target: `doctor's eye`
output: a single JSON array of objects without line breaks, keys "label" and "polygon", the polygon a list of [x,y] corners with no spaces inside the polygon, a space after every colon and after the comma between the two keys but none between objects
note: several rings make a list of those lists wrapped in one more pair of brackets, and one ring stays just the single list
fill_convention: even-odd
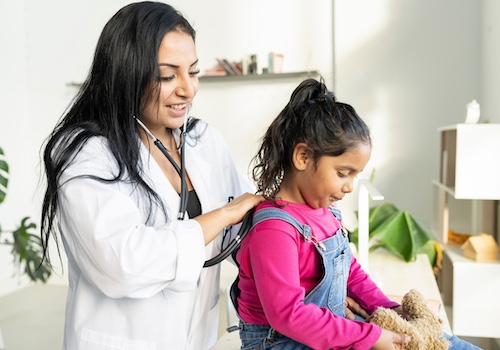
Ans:
[{"label": "doctor's eye", "polygon": [[174,79],[174,75],[170,75],[172,76],[162,76],[158,77],[158,80],[161,81],[170,81]]},{"label": "doctor's eye", "polygon": [[200,69],[195,70],[197,71],[189,72],[190,76],[196,76],[200,73]]}]

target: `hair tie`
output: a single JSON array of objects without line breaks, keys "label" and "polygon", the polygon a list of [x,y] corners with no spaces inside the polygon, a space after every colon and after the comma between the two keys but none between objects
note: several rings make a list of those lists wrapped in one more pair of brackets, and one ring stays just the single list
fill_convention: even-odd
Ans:
[{"label": "hair tie", "polygon": [[333,92],[329,91],[327,91],[312,99],[307,100],[307,102],[309,105],[313,105],[317,103],[320,103],[328,101],[330,102],[334,102],[334,96]]}]

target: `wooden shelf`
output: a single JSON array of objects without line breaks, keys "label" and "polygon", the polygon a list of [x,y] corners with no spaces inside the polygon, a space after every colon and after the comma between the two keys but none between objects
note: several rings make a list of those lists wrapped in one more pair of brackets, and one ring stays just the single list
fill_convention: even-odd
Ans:
[{"label": "wooden shelf", "polygon": [[455,197],[455,192],[454,188],[452,188],[443,184],[437,180],[432,180],[432,184],[439,188],[443,190],[450,195],[454,197]]},{"label": "wooden shelf", "polygon": [[246,81],[269,80],[284,79],[307,78],[311,77],[316,78],[320,77],[320,73],[314,70],[312,71],[305,71],[282,73],[268,73],[264,74],[244,75],[235,75],[213,76],[200,76],[199,78],[200,82],[225,82]]}]

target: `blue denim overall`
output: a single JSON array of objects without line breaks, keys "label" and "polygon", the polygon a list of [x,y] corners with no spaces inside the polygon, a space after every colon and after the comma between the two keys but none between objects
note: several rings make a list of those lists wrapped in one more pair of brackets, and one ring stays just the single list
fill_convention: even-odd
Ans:
[{"label": "blue denim overall", "polygon": [[[268,219],[281,219],[292,225],[299,231],[306,241],[314,244],[322,259],[325,273],[323,278],[320,282],[304,299],[304,303],[313,303],[319,306],[328,308],[333,313],[339,316],[345,317],[345,304],[347,293],[347,280],[352,258],[352,254],[349,248],[347,234],[341,227],[334,236],[320,242],[316,241],[309,226],[300,224],[297,220],[285,211],[277,208],[266,208],[258,211],[254,216],[252,226]],[[240,338],[242,342],[241,350],[299,350],[312,349],[305,345],[297,342],[281,334],[269,326],[264,326],[245,323],[240,319],[239,326]],[[443,337],[450,341],[449,350],[480,350],[482,349],[453,335],[443,333]],[[231,287],[231,298],[237,311],[237,298],[239,294],[238,285],[238,277]],[[341,221],[341,215],[338,209],[329,207],[331,211],[337,220]],[[364,320],[359,316],[355,315],[357,320]]]},{"label": "blue denim overall", "polygon": [[[305,241],[315,245],[316,249],[321,256],[324,268],[324,275],[320,283],[304,298],[304,303],[313,303],[321,307],[325,307],[338,316],[345,317],[345,303],[347,295],[347,282],[352,256],[348,243],[347,232],[341,228],[331,237],[319,242],[314,238],[308,225],[303,225],[287,212],[276,208],[265,208],[256,212],[253,219],[253,226],[267,219],[281,219],[294,226],[301,234]],[[239,327],[242,344],[241,350],[256,350],[273,349],[288,350],[311,349],[281,334],[269,326],[256,325],[245,323],[240,319]],[[337,220],[341,221],[341,214],[336,208],[329,208]]]}]

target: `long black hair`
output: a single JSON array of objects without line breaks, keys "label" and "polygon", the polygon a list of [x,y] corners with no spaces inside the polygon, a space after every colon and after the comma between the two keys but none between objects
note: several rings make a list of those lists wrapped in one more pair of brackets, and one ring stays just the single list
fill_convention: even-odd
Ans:
[{"label": "long black hair", "polygon": [[[105,179],[92,176],[87,176],[99,181],[108,182],[115,182],[127,175],[127,180],[133,183],[148,196],[150,205],[155,201],[166,211],[155,191],[149,187],[141,177],[140,146],[137,125],[134,118],[153,95],[152,85],[159,84],[158,52],[163,37],[169,32],[176,30],[188,33],[195,41],[195,31],[182,14],[171,6],[164,3],[147,1],[129,4],[118,11],[107,23],[102,31],[96,47],[93,62],[89,73],[76,96],[47,140],[43,154],[47,186],[43,201],[41,220],[41,236],[45,259],[50,260],[48,254],[48,244],[50,236],[56,229],[54,221],[60,204],[58,190],[61,185],[59,181],[62,173],[86,142],[91,138],[97,136],[105,137],[118,165],[118,172],[115,177]],[[57,244],[57,235],[53,234],[55,239]]]},{"label": "long black hair", "polygon": [[371,144],[370,132],[367,126],[351,105],[337,101],[333,92],[329,91],[322,80],[306,79],[294,90],[288,103],[271,124],[262,139],[261,147],[253,159],[254,167],[252,171],[253,178],[257,185],[257,192],[270,199],[276,199],[284,174],[292,168],[292,157],[295,146],[299,143],[305,143],[313,159],[316,163],[321,156],[338,156],[361,143]]}]

